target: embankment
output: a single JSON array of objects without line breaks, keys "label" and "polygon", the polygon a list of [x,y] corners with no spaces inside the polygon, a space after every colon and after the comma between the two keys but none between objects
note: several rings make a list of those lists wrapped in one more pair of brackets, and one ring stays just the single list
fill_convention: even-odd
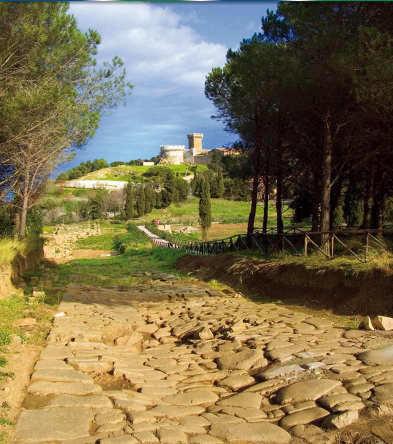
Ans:
[{"label": "embankment", "polygon": [[0,299],[6,297],[15,292],[18,286],[20,286],[23,281],[22,275],[27,271],[33,269],[43,260],[43,243],[41,239],[31,239],[21,242],[10,240],[0,240],[0,247],[1,252],[0,257]]},{"label": "embankment", "polygon": [[379,269],[372,269],[350,274],[341,269],[325,268],[309,268],[301,264],[284,264],[223,254],[216,256],[184,256],[178,260],[178,268],[184,271],[190,272],[203,279],[215,279],[240,289],[251,297],[261,298],[265,300],[279,300],[283,302],[297,304],[314,308],[329,309],[338,314],[355,315],[355,314],[370,315],[375,314],[393,316],[393,274]]}]

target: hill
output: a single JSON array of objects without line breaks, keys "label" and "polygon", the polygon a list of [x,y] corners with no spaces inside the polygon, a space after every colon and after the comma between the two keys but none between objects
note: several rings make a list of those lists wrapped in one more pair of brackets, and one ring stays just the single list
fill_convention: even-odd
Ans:
[{"label": "hill", "polygon": [[[135,178],[141,177],[145,172],[154,167],[146,166],[124,165],[119,165],[114,167],[109,167],[94,171],[83,176],[78,180],[105,180],[124,181],[128,181],[130,177]],[[186,176],[193,173],[195,170],[202,171],[208,168],[204,165],[191,166],[186,164],[179,165],[165,165],[161,166],[171,169],[173,172],[182,176]]]}]

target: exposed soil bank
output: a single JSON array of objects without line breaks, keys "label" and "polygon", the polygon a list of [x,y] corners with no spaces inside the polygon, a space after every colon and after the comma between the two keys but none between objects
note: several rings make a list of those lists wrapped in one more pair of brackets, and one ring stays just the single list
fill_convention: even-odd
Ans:
[{"label": "exposed soil bank", "polygon": [[43,248],[41,242],[37,243],[34,248],[30,249],[25,253],[18,252],[11,263],[0,265],[0,299],[10,296],[10,294],[16,291],[17,287],[23,283],[23,274],[27,271],[35,269],[43,259]]},{"label": "exposed soil bank", "polygon": [[359,314],[363,315],[370,314],[393,316],[393,274],[387,273],[381,270],[372,270],[359,273],[355,276],[347,275],[344,270],[334,269],[310,269],[298,264],[283,264],[223,254],[216,256],[185,256],[180,258],[177,265],[181,270],[195,273],[201,279],[216,279],[244,290],[251,296],[257,296],[268,299],[278,299],[284,302],[304,305],[315,308],[331,309],[334,313],[350,315]]}]

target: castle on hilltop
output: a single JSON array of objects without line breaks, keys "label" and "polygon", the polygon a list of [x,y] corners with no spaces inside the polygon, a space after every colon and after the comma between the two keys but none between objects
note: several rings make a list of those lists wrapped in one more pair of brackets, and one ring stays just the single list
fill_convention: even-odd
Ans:
[{"label": "castle on hilltop", "polygon": [[165,164],[172,164],[177,165],[185,163],[198,164],[206,164],[210,162],[212,150],[203,149],[203,143],[202,145],[203,133],[193,133],[188,135],[188,149],[183,145],[162,145],[160,153],[160,163]]}]

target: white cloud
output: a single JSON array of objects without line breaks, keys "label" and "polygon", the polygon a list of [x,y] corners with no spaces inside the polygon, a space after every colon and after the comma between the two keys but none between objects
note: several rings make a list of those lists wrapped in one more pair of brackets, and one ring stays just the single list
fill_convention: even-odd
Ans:
[{"label": "white cloud", "polygon": [[73,3],[70,10],[76,17],[82,29],[94,28],[102,34],[102,43],[99,48],[99,55],[101,59],[109,59],[116,55],[122,57],[125,62],[130,81],[135,84],[134,95],[149,95],[158,97],[186,90],[188,94],[203,94],[203,90],[205,77],[212,67],[222,65],[225,61],[225,56],[227,49],[224,45],[206,41],[193,29],[188,25],[184,23],[181,17],[166,7],[144,4],[77,4]]}]

